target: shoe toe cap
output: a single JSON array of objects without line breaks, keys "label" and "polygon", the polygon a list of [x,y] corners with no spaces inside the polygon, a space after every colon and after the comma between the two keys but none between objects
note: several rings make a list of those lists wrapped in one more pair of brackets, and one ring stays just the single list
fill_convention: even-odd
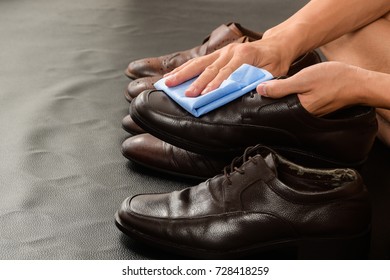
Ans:
[{"label": "shoe toe cap", "polygon": [[132,62],[128,65],[127,69],[127,73],[131,76],[135,78],[149,77],[152,76],[160,75],[164,74],[164,73],[161,61],[163,59],[156,57],[152,57],[150,58],[140,59]]},{"label": "shoe toe cap", "polygon": [[127,93],[131,98],[135,98],[136,97],[142,92],[146,90],[150,90],[154,89],[154,85],[153,84],[163,77],[159,75],[157,76],[140,78],[130,82],[127,88]]},{"label": "shoe toe cap", "polygon": [[136,162],[141,163],[144,165],[148,165],[157,166],[157,167],[165,162],[166,156],[163,142],[154,137],[149,134],[141,134],[129,138],[124,141],[122,145],[122,152],[125,157]]},{"label": "shoe toe cap", "polygon": [[172,119],[185,118],[190,114],[182,108],[177,104],[167,95],[163,91],[157,90],[146,90],[141,93],[132,103],[132,113],[137,114],[146,120],[149,118],[153,119],[159,123],[163,124],[165,118],[170,122]]},{"label": "shoe toe cap", "polygon": [[159,195],[153,194],[145,194],[141,195],[126,198],[121,205],[121,206],[116,215],[116,221],[127,233],[136,232],[141,232],[148,235],[159,236],[161,229],[161,219],[167,216],[169,212],[164,201],[164,194]]},{"label": "shoe toe cap", "polygon": [[122,121],[122,125],[123,129],[133,135],[135,135],[145,133],[145,131],[141,128],[134,122],[130,116],[131,115],[128,115],[124,117]]}]

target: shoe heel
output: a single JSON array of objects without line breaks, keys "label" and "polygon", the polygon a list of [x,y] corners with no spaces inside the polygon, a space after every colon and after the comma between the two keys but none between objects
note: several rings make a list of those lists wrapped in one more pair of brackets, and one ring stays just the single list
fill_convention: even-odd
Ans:
[{"label": "shoe heel", "polygon": [[371,232],[372,231],[368,230],[363,233],[352,237],[346,238],[331,238],[325,239],[307,240],[301,243],[298,248],[297,255],[298,260],[299,259],[350,259],[354,260],[359,259],[368,259],[370,248],[370,240]]}]

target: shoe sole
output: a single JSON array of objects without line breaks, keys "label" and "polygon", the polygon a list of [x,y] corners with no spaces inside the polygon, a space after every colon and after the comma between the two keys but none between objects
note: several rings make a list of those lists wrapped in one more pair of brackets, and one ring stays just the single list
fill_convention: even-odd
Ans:
[{"label": "shoe sole", "polygon": [[128,69],[125,69],[124,74],[129,78],[134,80],[139,78],[141,77],[136,76],[130,72],[129,73]]},{"label": "shoe sole", "polygon": [[124,93],[124,96],[127,102],[128,101],[130,104],[134,98],[129,95],[127,89],[126,89]]},{"label": "shoe sole", "polygon": [[296,259],[301,259],[305,260],[314,259],[367,259],[369,252],[371,227],[360,233],[354,235],[337,237],[326,237],[299,239],[279,240],[274,242],[260,243],[243,249],[227,251],[217,251],[195,248],[174,243],[160,240],[136,230],[123,223],[117,211],[115,215],[115,223],[119,230],[134,240],[141,242],[147,245],[151,245],[167,252],[192,258],[199,259],[239,259],[258,254],[270,253],[284,249],[294,255]]},{"label": "shoe sole", "polygon": [[199,176],[183,173],[176,172],[165,169],[159,168],[149,165],[143,163],[125,156],[128,159],[134,163],[138,165],[151,170],[156,171],[160,173],[171,175],[175,177],[179,177],[188,179],[200,181],[204,181],[218,174],[208,177],[205,177]]}]

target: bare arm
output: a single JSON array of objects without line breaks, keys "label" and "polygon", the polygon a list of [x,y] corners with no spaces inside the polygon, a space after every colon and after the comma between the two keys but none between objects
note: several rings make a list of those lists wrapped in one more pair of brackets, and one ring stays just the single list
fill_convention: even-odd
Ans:
[{"label": "bare arm", "polygon": [[268,30],[265,34],[264,38],[272,38],[284,43],[291,53],[290,55],[293,59],[310,50],[314,49],[334,40],[343,35],[354,31],[372,22],[386,14],[390,11],[390,0],[375,0],[371,1],[365,0],[313,0],[284,22]]},{"label": "bare arm", "polygon": [[276,76],[285,74],[288,70],[289,65],[300,55],[335,39],[342,35],[353,31],[372,22],[390,11],[390,0],[312,0],[294,15],[282,23],[267,31],[262,39],[256,42],[230,45],[209,55],[192,60],[171,72],[170,77],[166,82],[168,86],[175,86],[197,75],[202,74],[186,92],[187,96],[195,96],[206,93],[216,88],[235,70],[244,63],[264,68]]}]

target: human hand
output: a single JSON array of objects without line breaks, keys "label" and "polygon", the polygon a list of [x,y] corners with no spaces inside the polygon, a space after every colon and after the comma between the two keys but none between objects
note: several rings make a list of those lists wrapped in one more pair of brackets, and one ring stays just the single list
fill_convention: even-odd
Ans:
[{"label": "human hand", "polygon": [[312,114],[318,116],[322,116],[347,106],[363,103],[362,92],[362,85],[365,81],[363,70],[361,68],[338,62],[324,62],[305,68],[293,76],[282,80],[274,80],[262,83],[257,88],[257,92],[262,95],[273,98],[280,98],[287,95],[296,93],[303,107]]},{"label": "human hand", "polygon": [[223,48],[208,55],[196,58],[191,60],[167,74],[168,78],[166,81],[167,86],[172,87],[180,84],[196,76],[200,75],[185,92],[186,96],[195,97],[201,94],[205,94],[219,87],[222,82],[232,73],[244,63],[263,68],[270,72],[275,76],[286,74],[292,61],[287,52],[279,44],[275,44],[275,40],[268,40],[264,38],[255,42],[243,43],[232,43]]}]

